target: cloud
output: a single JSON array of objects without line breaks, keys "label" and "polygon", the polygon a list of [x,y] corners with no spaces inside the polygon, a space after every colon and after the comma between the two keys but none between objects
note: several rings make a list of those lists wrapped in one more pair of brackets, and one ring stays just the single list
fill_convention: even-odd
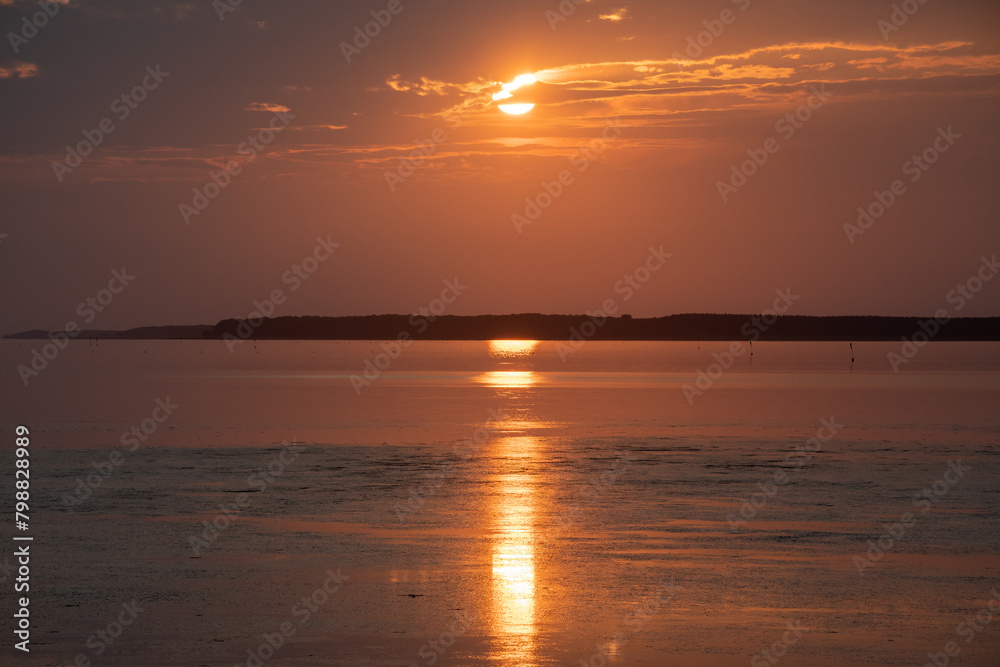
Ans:
[{"label": "cloud", "polygon": [[[305,122],[292,128],[268,154],[268,163],[248,179],[274,174],[350,177],[391,167],[413,150],[412,138],[429,136],[436,127],[447,131],[448,139],[427,162],[436,170],[461,170],[460,164],[473,164],[483,173],[526,159],[557,159],[573,153],[581,143],[616,117],[632,131],[617,143],[623,155],[633,151],[644,156],[662,148],[674,156],[721,142],[748,118],[783,115],[804,102],[812,86],[826,83],[841,110],[859,102],[949,100],[1000,96],[1000,47],[960,40],[908,45],[815,40],[774,43],[691,59],[672,58],[662,52],[654,59],[597,59],[582,62],[564,57],[535,65],[538,82],[522,91],[537,107],[515,121],[497,111],[493,97],[504,85],[491,78],[477,77],[477,68],[442,69],[414,64],[408,70],[358,82],[359,93],[340,109],[330,105],[331,91],[323,80],[297,72],[302,81],[281,80],[268,88],[295,105]],[[93,178],[126,179],[133,177],[159,180],[204,178],[204,164],[223,164],[233,149],[208,133],[192,145],[193,154],[136,156],[133,147],[119,146],[91,160]],[[22,64],[19,74],[12,64],[0,70],[0,78],[26,78],[37,74],[37,65]],[[288,106],[273,102],[247,103],[246,111],[274,113],[290,111]]]},{"label": "cloud", "polygon": [[[484,88],[494,84],[486,83],[481,80],[464,84],[460,83],[453,83],[422,77],[419,82],[402,81],[400,74],[394,74],[386,80],[387,89],[399,92],[412,92],[419,96],[425,96],[434,95],[443,96],[456,93],[481,93]],[[381,89],[374,88],[371,90],[376,91]]]},{"label": "cloud", "polygon": [[246,108],[247,111],[258,111],[276,113],[290,112],[290,108],[283,105],[270,103],[257,102],[249,104]]},{"label": "cloud", "polygon": [[628,11],[627,7],[623,7],[605,14],[600,14],[599,19],[604,21],[619,22],[626,18]]},{"label": "cloud", "polygon": [[295,126],[291,128],[294,131],[321,131],[325,130],[330,131],[335,131],[348,129],[349,125],[316,124],[311,125]]},{"label": "cloud", "polygon": [[[802,103],[813,85],[824,83],[836,91],[838,105],[892,98],[903,101],[937,96],[943,98],[1000,96],[996,82],[1000,74],[1000,54],[994,46],[964,41],[952,41],[904,46],[843,41],[817,41],[780,43],[697,59],[668,58],[565,63],[532,72],[538,81],[528,93],[536,108],[516,125],[539,133],[556,121],[568,132],[601,127],[609,118],[620,117],[650,130],[700,124],[706,128],[725,123],[720,111],[779,113]],[[412,82],[394,74],[380,90],[391,90],[414,97],[394,103],[393,116],[444,122],[458,115],[462,125],[484,138],[504,132],[511,120],[497,113],[492,97],[503,85],[487,80],[451,81],[423,76]]]},{"label": "cloud", "polygon": [[20,61],[15,61],[9,65],[0,65],[0,79],[26,79],[35,77],[39,75],[39,68],[37,64]]}]

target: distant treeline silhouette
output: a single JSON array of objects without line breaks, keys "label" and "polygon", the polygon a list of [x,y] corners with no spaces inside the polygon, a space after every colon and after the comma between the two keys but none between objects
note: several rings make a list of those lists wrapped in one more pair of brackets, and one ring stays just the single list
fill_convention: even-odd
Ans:
[{"label": "distant treeline silhouette", "polygon": [[[513,315],[441,316],[434,319],[397,315],[334,317],[309,316],[268,318],[257,320],[226,319],[215,325],[147,327],[125,331],[83,331],[78,338],[123,339],[220,339],[227,335],[240,338],[299,340],[393,340],[403,335],[422,340],[484,340],[501,339],[566,340],[570,339],[651,341],[658,340],[883,341],[911,338],[919,332],[933,331],[932,318],[863,316],[782,316],[764,322],[761,315],[713,314],[684,314],[653,318],[614,317],[603,319],[580,315],[517,314]],[[1000,317],[954,319],[942,325],[932,339],[940,341],[1000,341]],[[49,336],[47,331],[27,331],[6,338],[43,338]]]}]

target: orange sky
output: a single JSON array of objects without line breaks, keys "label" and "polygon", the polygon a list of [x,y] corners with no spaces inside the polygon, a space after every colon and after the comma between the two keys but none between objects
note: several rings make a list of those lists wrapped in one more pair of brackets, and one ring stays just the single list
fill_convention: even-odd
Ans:
[{"label": "orange sky", "polygon": [[[797,314],[930,314],[1000,246],[996,201],[1000,10],[994,2],[926,2],[911,16],[893,15],[892,3],[740,0],[712,3],[588,2],[560,15],[560,2],[246,2],[225,12],[207,3],[70,1],[26,39],[23,19],[39,11],[35,3],[0,0],[0,16],[8,38],[0,59],[3,107],[0,268],[4,331],[60,327],[123,266],[138,277],[90,326],[112,328],[171,323],[206,323],[250,312],[253,301],[283,287],[282,274],[313,251],[318,235],[342,244],[276,315],[414,313],[456,276],[469,286],[448,312],[455,314],[522,312],[574,313],[598,307],[645,260],[650,246],[663,246],[673,257],[625,306],[635,316],[687,312],[760,312],[787,286],[800,295]],[[499,112],[492,95],[523,73],[538,80],[517,90],[513,101],[536,104],[521,117]],[[987,285],[961,315],[1000,315],[1000,285]],[[238,171],[201,212],[195,193],[229,163]],[[845,229],[880,198],[887,203],[895,180],[900,194],[862,234]],[[53,166],[87,135],[101,143],[72,170]],[[145,82],[142,101],[119,99]],[[356,39],[367,23],[372,39]],[[98,131],[106,117],[115,129]]]}]

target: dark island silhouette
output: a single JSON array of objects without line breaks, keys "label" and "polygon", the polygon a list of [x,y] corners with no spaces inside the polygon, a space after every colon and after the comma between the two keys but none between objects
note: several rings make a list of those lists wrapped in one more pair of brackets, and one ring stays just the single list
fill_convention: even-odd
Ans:
[{"label": "dark island silhouette", "polygon": [[[393,340],[405,335],[418,340],[475,340],[518,339],[552,341],[579,339],[614,341],[757,341],[892,341],[926,334],[935,341],[1000,341],[1000,317],[956,318],[939,325],[932,317],[840,316],[780,316],[763,320],[761,315],[717,314],[682,314],[651,318],[633,318],[627,315],[605,318],[580,315],[516,314],[512,315],[451,316],[428,317],[400,315],[382,315],[335,317],[312,316],[264,318],[259,320],[225,319],[214,325],[144,327],[122,331],[83,330],[75,338],[132,340],[169,339],[225,339],[229,337],[268,340]],[[49,331],[33,330],[4,336],[8,339],[33,339],[50,337]]]}]

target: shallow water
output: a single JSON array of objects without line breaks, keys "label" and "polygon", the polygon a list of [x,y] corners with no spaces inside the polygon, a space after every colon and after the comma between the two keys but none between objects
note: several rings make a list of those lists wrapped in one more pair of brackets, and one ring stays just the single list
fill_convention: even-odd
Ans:
[{"label": "shallow water", "polygon": [[[957,627],[1000,587],[998,463],[1000,344],[931,343],[896,374],[885,357],[899,345],[875,343],[844,343],[758,343],[690,404],[682,392],[728,343],[588,343],[562,361],[558,343],[421,342],[405,350],[358,395],[349,379],[381,352],[372,342],[246,342],[231,355],[222,342],[74,342],[25,388],[14,369],[29,360],[36,341],[2,341],[3,429],[22,422],[32,428],[32,665],[71,664],[78,653],[106,665],[247,665],[269,635],[280,648],[262,651],[268,665],[711,665],[744,665],[785,636],[794,640],[779,665],[922,665],[954,639],[961,649],[950,664],[996,666],[1000,661],[1000,622],[960,636]],[[133,452],[120,443],[123,432],[151,417],[160,398],[178,406]],[[144,611],[99,655],[102,639],[87,640],[134,599]],[[907,511],[915,515],[879,558],[866,562],[868,547]],[[106,478],[96,471],[117,448],[125,459]],[[819,435],[808,460],[785,457]],[[332,569],[345,583],[322,588]],[[95,486],[83,500],[72,495],[79,486]]]}]

